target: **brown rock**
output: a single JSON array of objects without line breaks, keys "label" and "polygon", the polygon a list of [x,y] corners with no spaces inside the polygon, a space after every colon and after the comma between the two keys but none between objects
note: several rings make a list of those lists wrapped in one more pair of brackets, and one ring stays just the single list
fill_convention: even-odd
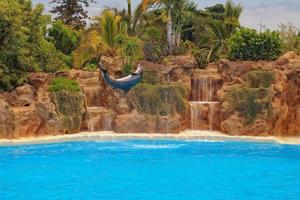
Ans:
[{"label": "brown rock", "polygon": [[102,56],[100,59],[100,61],[103,65],[108,71],[111,75],[115,76],[119,76],[122,72],[123,62],[122,58],[118,56],[116,57],[111,58],[111,57]]},{"label": "brown rock", "polygon": [[49,102],[40,102],[36,103],[36,110],[37,114],[41,120],[41,125],[37,132],[36,131],[36,135],[56,135],[63,134],[66,132],[66,128],[64,126],[63,121],[56,112],[55,110],[55,106],[53,103]]},{"label": "brown rock", "polygon": [[240,134],[242,135],[259,136],[268,136],[269,132],[269,128],[266,120],[262,119],[257,119],[256,121],[251,124],[247,126],[242,130]]},{"label": "brown rock", "polygon": [[117,116],[114,122],[114,126],[113,130],[118,133],[154,133],[156,129],[155,120],[152,116],[147,116],[143,114],[138,113],[137,111],[130,112],[132,113]]},{"label": "brown rock", "polygon": [[9,106],[5,101],[0,99],[0,138],[11,138],[13,137],[14,127],[14,116],[13,112]]},{"label": "brown rock", "polygon": [[154,129],[154,132],[161,133],[178,133],[184,130],[185,128],[183,125],[182,127],[181,118],[180,116],[176,114],[177,115],[167,116],[160,116],[156,126],[156,132]]},{"label": "brown rock", "polygon": [[114,110],[113,112],[112,110],[102,107],[87,107],[87,111],[84,117],[83,123],[82,124],[82,128],[83,130],[92,131],[108,131],[112,130],[112,126],[115,116]]},{"label": "brown rock", "polygon": [[34,99],[34,93],[33,89],[29,84],[25,84],[25,85],[17,87],[16,89],[7,96],[6,100],[10,106],[29,106],[33,103]]},{"label": "brown rock", "polygon": [[33,86],[33,87],[37,89],[38,88],[42,86],[43,85],[49,84],[55,77],[55,75],[51,73],[44,73],[41,72],[37,73],[30,73],[28,78],[29,82],[29,84]]},{"label": "brown rock", "polygon": [[38,116],[36,111],[35,106],[30,106],[28,107],[13,107],[12,110],[14,114],[14,120],[13,120],[15,128],[13,132],[13,138],[27,137],[32,136],[36,136],[36,133],[39,128],[41,124],[41,120]]},{"label": "brown rock", "polygon": [[239,119],[237,115],[232,115],[232,116],[221,123],[221,131],[224,133],[231,135],[241,135],[242,130],[243,126],[242,122]]}]

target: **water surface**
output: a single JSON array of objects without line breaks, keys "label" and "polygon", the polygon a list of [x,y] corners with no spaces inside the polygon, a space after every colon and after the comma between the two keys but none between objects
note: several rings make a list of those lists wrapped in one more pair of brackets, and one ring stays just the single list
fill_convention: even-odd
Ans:
[{"label": "water surface", "polygon": [[283,145],[270,143],[212,142],[160,140],[153,141],[136,140],[96,142],[78,142],[8,147],[0,147],[0,200],[28,199],[33,200],[37,199],[50,200],[78,199],[93,200],[180,200],[224,200],[243,199],[252,200],[300,199],[300,146]]}]

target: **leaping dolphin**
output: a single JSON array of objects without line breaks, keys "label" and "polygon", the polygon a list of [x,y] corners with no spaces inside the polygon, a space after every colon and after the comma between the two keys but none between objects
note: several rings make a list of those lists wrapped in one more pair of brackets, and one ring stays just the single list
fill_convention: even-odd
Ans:
[{"label": "leaping dolphin", "polygon": [[136,71],[130,75],[123,78],[117,79],[115,79],[109,75],[107,70],[103,67],[102,63],[100,62],[99,64],[102,75],[107,84],[108,84],[114,88],[117,88],[125,91],[126,92],[127,92],[133,87],[139,83],[140,83],[143,77],[143,69],[141,65],[139,64]]}]

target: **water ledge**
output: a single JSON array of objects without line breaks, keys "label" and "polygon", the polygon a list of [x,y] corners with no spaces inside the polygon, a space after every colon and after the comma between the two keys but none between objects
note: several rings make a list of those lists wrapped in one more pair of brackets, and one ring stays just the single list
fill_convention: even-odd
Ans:
[{"label": "water ledge", "polygon": [[163,134],[155,133],[151,134],[143,133],[130,133],[122,134],[111,132],[104,131],[106,132],[83,132],[76,134],[49,136],[31,137],[15,139],[0,139],[0,146],[9,146],[31,144],[41,144],[62,142],[79,141],[101,141],[118,140],[139,139],[162,140],[166,139],[185,140],[199,140],[216,142],[221,141],[231,141],[254,142],[269,142],[274,143],[287,144],[300,145],[300,137],[275,137],[271,136],[265,137],[241,136],[230,136],[219,132],[201,131],[185,131],[178,134]]}]

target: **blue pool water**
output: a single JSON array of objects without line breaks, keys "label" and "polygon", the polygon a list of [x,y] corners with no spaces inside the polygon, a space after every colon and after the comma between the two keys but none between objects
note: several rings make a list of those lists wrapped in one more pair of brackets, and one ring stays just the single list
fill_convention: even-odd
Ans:
[{"label": "blue pool water", "polygon": [[300,199],[300,147],[287,145],[258,143],[225,142],[169,141],[142,141],[131,140],[127,141],[97,142],[78,142],[10,147],[0,147],[0,200],[33,200],[37,199],[48,200],[67,200],[71,199],[96,200],[239,200],[277,200]]}]

